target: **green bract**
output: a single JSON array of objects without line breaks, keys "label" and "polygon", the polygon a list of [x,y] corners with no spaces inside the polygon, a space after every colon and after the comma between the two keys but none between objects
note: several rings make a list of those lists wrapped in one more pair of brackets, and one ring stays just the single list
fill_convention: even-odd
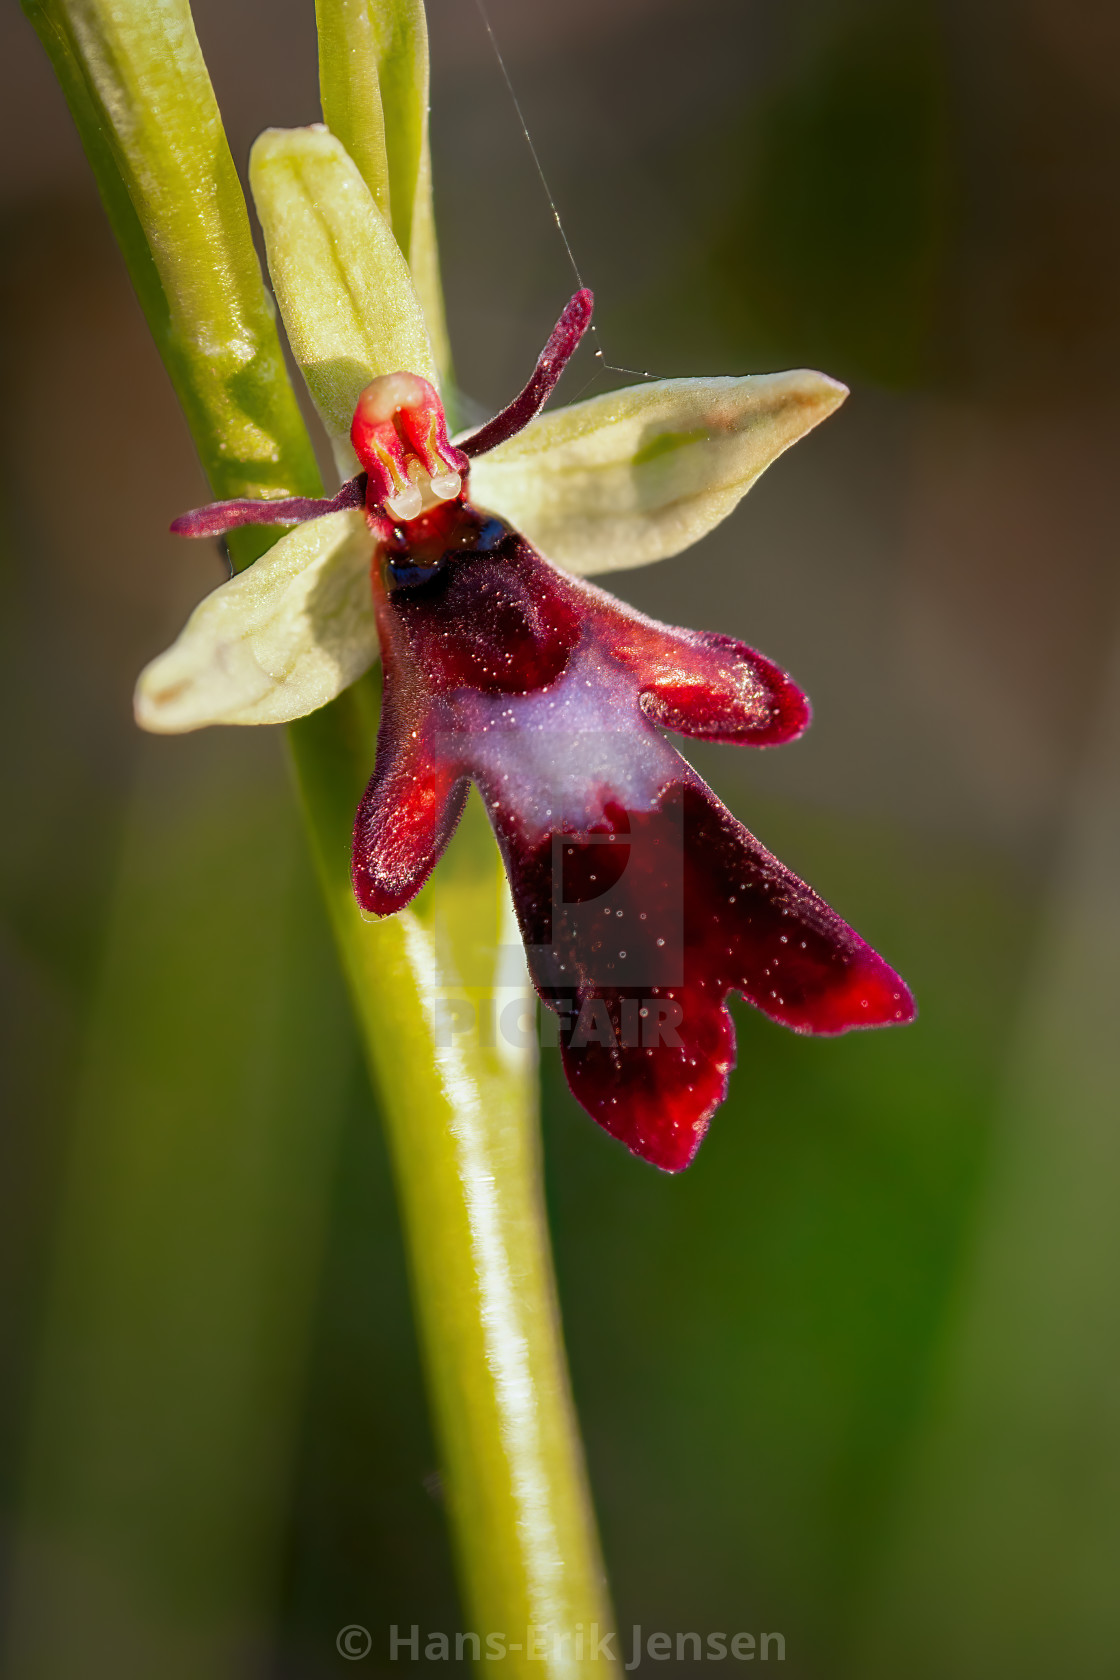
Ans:
[{"label": "green bract", "polygon": [[[845,387],[817,372],[798,371],[741,378],[682,379],[641,385],[546,413],[471,466],[471,499],[519,528],[544,555],[576,574],[600,573],[641,565],[678,553],[722,521],[769,463],[843,401]],[[355,128],[355,90],[333,87],[330,99],[362,140],[367,160],[363,172],[326,127],[265,131],[253,149],[249,176],[264,232],[270,271],[291,347],[331,438],[343,476],[356,470],[347,435],[358,395],[375,376],[402,370],[439,382],[425,315],[394,229],[416,231],[413,215],[397,219],[398,194],[428,203],[422,154],[403,188],[386,173],[376,121]],[[367,579],[374,543],[359,514],[333,515],[310,521],[279,543],[247,573],[222,585],[197,608],[176,644],[144,671],[137,689],[136,716],[145,729],[176,733],[212,724],[290,721],[325,704],[370,666],[378,650]],[[389,62],[412,62],[404,47]]]}]

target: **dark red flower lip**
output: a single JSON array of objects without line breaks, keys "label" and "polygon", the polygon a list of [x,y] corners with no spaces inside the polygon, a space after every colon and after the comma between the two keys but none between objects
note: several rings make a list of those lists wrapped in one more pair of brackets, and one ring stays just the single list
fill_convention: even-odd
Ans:
[{"label": "dark red flower lip", "polygon": [[826,1035],[913,1019],[913,999],[898,975],[813,892],[740,825],[670,744],[664,731],[763,746],[795,738],[809,722],[809,704],[785,671],[730,637],[660,626],[591,585],[561,573],[504,523],[462,501],[429,514],[421,528],[400,530],[383,548],[374,588],[385,664],[385,696],[376,768],[354,825],[353,880],[361,905],[379,915],[404,907],[428,876],[458,819],[470,780],[481,792],[502,850],[534,985],[559,1022],[558,1037],[571,1090],[595,1120],[645,1160],[674,1173],[688,1166],[725,1091],[736,1052],[726,1000],[732,990],[793,1031]]},{"label": "dark red flower lip", "polygon": [[361,907],[378,916],[401,910],[424,884],[454,829],[472,780],[481,792],[502,851],[533,982],[555,1020],[569,1086],[588,1114],[639,1157],[671,1173],[689,1165],[725,1092],[736,1049],[727,998],[733,991],[794,1032],[827,1035],[914,1019],[914,1001],[903,981],[846,923],[739,823],[670,744],[665,732],[752,746],[779,745],[800,736],[812,716],[806,696],[775,663],[726,635],[665,627],[551,565],[500,518],[470,505],[465,486],[470,460],[513,436],[540,410],[591,319],[592,294],[580,290],[564,310],[525,389],[505,410],[457,445],[450,444],[438,395],[426,380],[404,372],[376,379],[359,398],[351,436],[364,471],[330,499],[224,503],[184,515],[173,528],[186,535],[212,535],[246,522],[274,523],[364,507],[375,548],[371,578],[384,668],[384,698],[374,773],[356,815],[351,878]]},{"label": "dark red flower lip", "polygon": [[621,974],[587,978],[549,999],[566,1012],[570,1030],[560,1040],[565,1069],[573,1093],[596,1121],[637,1155],[668,1172],[682,1171],[694,1159],[712,1116],[724,1099],[735,1060],[735,1037],[725,1000],[733,990],[774,1020],[804,1034],[833,1035],[857,1028],[903,1023],[915,1018],[913,998],[900,977],[809,888],[759,844],[694,775],[673,786],[646,814],[627,813],[631,858],[608,896],[606,922],[630,927],[625,948],[630,955],[634,928],[666,926],[665,890],[682,932],[677,971],[665,978],[649,966],[644,983]]}]

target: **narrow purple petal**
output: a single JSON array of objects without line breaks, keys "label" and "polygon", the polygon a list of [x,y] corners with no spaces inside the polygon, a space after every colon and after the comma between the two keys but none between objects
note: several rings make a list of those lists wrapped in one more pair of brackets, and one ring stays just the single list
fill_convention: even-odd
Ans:
[{"label": "narrow purple petal", "polygon": [[364,504],[366,477],[364,473],[346,482],[333,498],[287,498],[275,500],[238,499],[210,504],[187,512],[175,519],[170,526],[171,534],[193,538],[217,536],[237,527],[252,524],[296,524],[331,513],[361,508]]},{"label": "narrow purple petal", "polygon": [[[438,734],[431,713],[398,698],[388,686],[379,732],[375,772],[359,807],[353,832],[352,881],[361,908],[378,916],[395,913],[409,903],[426,881],[458,824],[468,792],[468,780],[440,753]],[[417,728],[409,727],[415,717],[420,720]]]},{"label": "narrow purple petal", "polygon": [[513,401],[472,435],[456,445],[463,453],[472,458],[488,452],[519,432],[539,413],[551,394],[591,320],[594,294],[584,287],[572,297],[560,317],[526,386]]}]

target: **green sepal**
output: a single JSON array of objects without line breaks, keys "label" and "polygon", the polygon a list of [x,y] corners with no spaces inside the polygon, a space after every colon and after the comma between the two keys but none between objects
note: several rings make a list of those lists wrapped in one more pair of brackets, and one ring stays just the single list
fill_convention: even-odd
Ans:
[{"label": "green sepal", "polygon": [[770,375],[681,379],[628,388],[540,415],[525,430],[472,464],[471,489],[478,504],[498,510],[556,564],[578,575],[624,569],[673,556],[694,543],[728,515],[749,488],[777,456],[835,410],[847,394],[844,386],[820,373],[800,370]]},{"label": "green sepal", "polygon": [[323,706],[366,671],[377,657],[378,643],[369,578],[373,542],[361,512],[339,512],[308,521],[278,540],[254,565],[219,586],[198,604],[176,641],[141,672],[133,702],[137,723],[152,733],[183,733],[214,724],[268,724],[293,721]]},{"label": "green sepal", "polygon": [[306,129],[267,129],[254,144],[250,159],[250,184],[265,237],[270,272],[291,347],[338,455],[340,468],[347,476],[356,469],[347,439],[360,390],[378,375],[405,370],[439,382],[424,318],[406,261],[369,188],[340,141],[320,124]]}]

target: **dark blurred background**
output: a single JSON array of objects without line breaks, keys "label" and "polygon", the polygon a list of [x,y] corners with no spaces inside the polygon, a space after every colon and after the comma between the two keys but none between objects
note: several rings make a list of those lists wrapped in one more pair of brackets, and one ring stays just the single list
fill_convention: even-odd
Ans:
[{"label": "dark blurred background", "polygon": [[[789,667],[816,705],[808,738],[769,756],[706,748],[696,760],[737,813],[902,969],[923,1011],[906,1032],[802,1042],[739,1008],[739,1070],[695,1168],[672,1181],[632,1160],[585,1119],[545,1056],[546,1173],[569,1348],[619,1618],[655,1630],[781,1630],[799,1680],[1105,1680],[1120,1673],[1120,1033],[1120,830],[1115,479],[1120,259],[1120,11],[1108,0],[567,0],[490,0],[492,17],[585,280],[595,288],[604,359],[661,376],[818,365],[853,387],[845,409],[774,468],[729,521],[689,555],[611,581],[656,616],[740,635]],[[109,235],[61,98],[30,29],[13,5],[0,17],[0,525],[5,818],[0,826],[3,1127],[0,1137],[0,1478],[5,1680],[314,1680],[346,1670],[334,1637],[349,1622],[375,1633],[365,1672],[384,1670],[387,1624],[454,1630],[459,1622],[386,1158],[293,810],[280,733],[246,730],[146,741],[130,722],[133,677],[222,573],[215,553],[172,542],[167,519],[206,495],[187,435]],[[520,386],[573,276],[472,0],[429,0],[437,206],[459,382],[488,409]],[[198,0],[197,21],[239,166],[259,128],[318,119],[312,0]],[[584,350],[563,381],[567,400],[611,381]]]}]

